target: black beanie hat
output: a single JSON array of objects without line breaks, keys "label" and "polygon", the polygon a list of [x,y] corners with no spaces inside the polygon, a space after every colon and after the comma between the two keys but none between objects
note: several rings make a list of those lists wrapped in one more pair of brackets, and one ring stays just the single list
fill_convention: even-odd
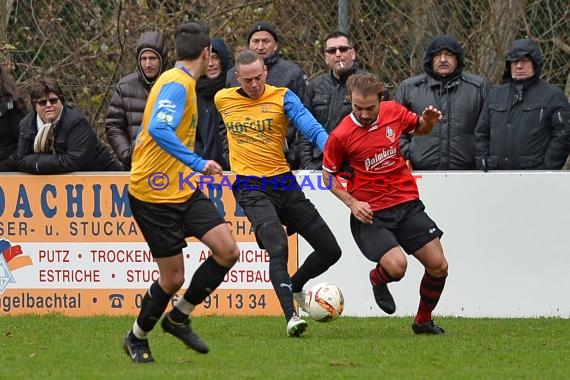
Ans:
[{"label": "black beanie hat", "polygon": [[259,31],[265,31],[271,34],[277,43],[278,41],[278,36],[276,31],[274,27],[266,22],[264,21],[258,21],[251,27],[248,33],[247,38],[247,42],[249,43],[253,34]]}]

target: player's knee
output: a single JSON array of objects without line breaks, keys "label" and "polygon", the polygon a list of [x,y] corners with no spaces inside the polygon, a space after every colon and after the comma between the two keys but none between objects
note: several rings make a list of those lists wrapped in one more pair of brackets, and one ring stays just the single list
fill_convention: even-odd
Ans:
[{"label": "player's knee", "polygon": [[279,222],[275,221],[270,221],[262,224],[258,227],[256,232],[258,237],[266,250],[272,255],[281,254],[286,254],[288,251],[288,243],[287,236],[282,226]]},{"label": "player's knee", "polygon": [[311,240],[311,244],[314,250],[319,253],[320,257],[327,262],[329,266],[334,264],[341,258],[342,251],[335,237],[319,214],[319,216],[299,233],[307,240]]},{"label": "player's knee", "polygon": [[177,271],[167,276],[160,276],[159,283],[162,289],[169,294],[174,294],[183,286],[184,282],[184,271]]},{"label": "player's knee", "polygon": [[392,253],[394,254],[387,254],[382,257],[380,263],[388,273],[393,280],[397,281],[401,280],[404,276],[407,270],[407,261],[403,253],[397,252]]},{"label": "player's knee", "polygon": [[230,249],[230,253],[227,260],[228,262],[232,266],[238,261],[240,252],[238,247],[237,244],[234,243],[232,248]]},{"label": "player's knee", "polygon": [[322,249],[322,251],[319,251],[325,259],[329,265],[330,266],[331,266],[336,263],[340,259],[342,252],[340,247],[337,243],[336,240],[332,240],[334,241],[327,242],[327,246]]},{"label": "player's knee", "polygon": [[240,252],[238,247],[236,243],[232,241],[232,243],[225,246],[215,255],[217,262],[222,266],[227,268],[231,268],[238,261]]},{"label": "player's knee", "polygon": [[396,282],[401,280],[404,276],[406,272],[407,268],[407,264],[403,266],[397,266],[390,269],[392,270],[387,270],[389,274]]},{"label": "player's knee", "polygon": [[430,269],[428,273],[432,276],[438,278],[448,277],[448,264],[444,257],[442,260],[435,266],[431,268]]}]

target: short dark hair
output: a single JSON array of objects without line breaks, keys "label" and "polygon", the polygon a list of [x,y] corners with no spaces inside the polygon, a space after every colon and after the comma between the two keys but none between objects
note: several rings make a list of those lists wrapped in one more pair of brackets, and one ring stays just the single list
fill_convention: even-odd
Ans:
[{"label": "short dark hair", "polygon": [[383,97],[386,91],[386,87],[384,83],[380,81],[376,75],[369,73],[358,73],[350,76],[346,83],[349,94],[352,95],[352,93],[356,91],[365,96],[376,94],[379,100]]},{"label": "short dark hair", "polygon": [[211,42],[208,29],[204,26],[195,22],[188,22],[178,26],[175,33],[175,54],[177,60],[195,60],[200,56],[204,48],[209,47]]},{"label": "short dark hair", "polygon": [[326,49],[326,42],[330,39],[334,38],[338,38],[343,37],[347,39],[350,46],[352,46],[353,45],[350,37],[345,33],[341,31],[337,30],[338,31],[329,32],[331,33],[327,34],[323,40],[323,48]]},{"label": "short dark hair", "polygon": [[31,86],[30,91],[30,100],[32,105],[35,105],[37,101],[41,98],[46,96],[50,93],[55,93],[62,103],[62,105],[65,101],[63,92],[59,84],[56,79],[50,78],[45,78],[37,81]]},{"label": "short dark hair", "polygon": [[235,64],[235,70],[238,70],[239,66],[244,65],[250,64],[256,61],[260,61],[264,66],[264,61],[262,57],[255,51],[247,48],[237,48],[234,58]]}]

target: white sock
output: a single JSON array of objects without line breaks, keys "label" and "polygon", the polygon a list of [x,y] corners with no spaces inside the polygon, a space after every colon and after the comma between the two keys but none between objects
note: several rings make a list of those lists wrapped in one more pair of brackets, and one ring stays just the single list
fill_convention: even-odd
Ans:
[{"label": "white sock", "polygon": [[146,340],[147,338],[148,333],[141,329],[135,319],[132,330],[134,335],[139,339]]},{"label": "white sock", "polygon": [[195,309],[195,305],[192,304],[185,300],[184,297],[180,297],[175,304],[176,309],[177,308],[183,313],[187,315],[190,315],[193,310]]}]

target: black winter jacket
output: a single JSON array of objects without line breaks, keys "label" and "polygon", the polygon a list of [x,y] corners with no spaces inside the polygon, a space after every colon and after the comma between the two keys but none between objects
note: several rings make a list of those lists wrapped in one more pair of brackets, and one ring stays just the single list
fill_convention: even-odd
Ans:
[{"label": "black winter jacket", "polygon": [[[307,92],[307,96],[308,108],[316,119],[318,120],[329,134],[332,130],[336,128],[343,118],[351,112],[352,108],[346,85],[347,78],[356,73],[366,73],[366,71],[359,68],[356,63],[348,70],[338,80],[332,73],[332,71],[321,75],[310,81]],[[302,169],[309,170],[321,170],[323,154],[318,148],[312,146],[310,142],[302,136],[299,140],[299,155]]]},{"label": "black winter jacket", "polygon": [[[421,136],[403,135],[401,139],[401,151],[404,158],[412,161],[413,170],[470,170],[475,169],[475,138],[474,131],[488,91],[488,86],[486,80],[479,76],[464,71],[464,56],[462,48],[453,36],[444,35],[435,37],[427,48],[424,60],[424,73],[405,80],[399,85],[394,99],[419,116],[427,106],[432,105],[442,112],[442,119],[435,126],[430,134]],[[448,77],[442,77],[433,71],[432,60],[434,54],[445,49],[451,51],[457,57],[458,63],[455,73]]]},{"label": "black winter jacket", "polygon": [[[308,78],[299,65],[283,58],[277,53],[263,60],[268,70],[267,84],[279,87],[286,87],[293,91],[301,100],[306,105],[306,94],[308,83]],[[289,150],[287,153],[287,159],[293,170],[300,168],[298,149],[297,129],[290,123],[288,127],[286,139]],[[239,85],[235,76],[235,68],[230,68],[227,74],[226,87],[234,87]]]},{"label": "black winter jacket", "polygon": [[20,108],[14,107],[14,102],[11,100],[7,100],[0,103],[0,172],[9,171],[17,171],[17,164],[11,156],[16,153],[19,135],[19,122],[26,116],[26,112],[24,108]]},{"label": "black winter jacket", "polygon": [[65,104],[61,116],[55,127],[54,134],[54,143],[55,153],[34,153],[33,146],[38,131],[37,126],[37,114],[34,110],[26,116],[20,123],[20,134],[16,158],[19,170],[23,172],[37,174],[47,174],[66,173],[78,171],[114,171],[123,170],[122,166],[115,160],[112,154],[96,135],[94,130],[83,114],[78,110]]},{"label": "black winter jacket", "polygon": [[128,169],[130,165],[132,152],[137,133],[141,125],[146,101],[152,85],[157,78],[147,78],[142,71],[139,57],[144,50],[151,50],[158,54],[161,60],[159,75],[166,69],[168,58],[166,44],[161,34],[157,32],[145,32],[139,39],[136,50],[137,58],[137,70],[121,79],[116,86],[109,105],[105,126],[105,131],[108,141],[119,160]]},{"label": "black winter jacket", "polygon": [[[524,170],[528,169],[545,170],[562,169],[570,151],[570,106],[564,93],[559,88],[539,79],[543,59],[537,44],[530,40],[515,40],[508,56],[504,77],[508,82],[495,88],[490,91],[476,128],[477,168],[485,170]],[[532,60],[535,70],[535,76],[523,81],[512,81],[510,70],[510,60],[517,60],[526,55]]]},{"label": "black winter jacket", "polygon": [[196,133],[196,138],[195,153],[207,160],[215,160],[225,171],[230,169],[226,154],[224,152],[224,147],[219,127],[224,124],[221,117],[215,106],[214,97],[217,92],[225,87],[226,77],[226,73],[230,64],[230,56],[225,42],[219,38],[211,38],[212,50],[220,57],[221,67],[221,74],[216,78],[209,79],[206,75],[200,77],[196,83],[196,87],[198,111],[198,123]]}]

